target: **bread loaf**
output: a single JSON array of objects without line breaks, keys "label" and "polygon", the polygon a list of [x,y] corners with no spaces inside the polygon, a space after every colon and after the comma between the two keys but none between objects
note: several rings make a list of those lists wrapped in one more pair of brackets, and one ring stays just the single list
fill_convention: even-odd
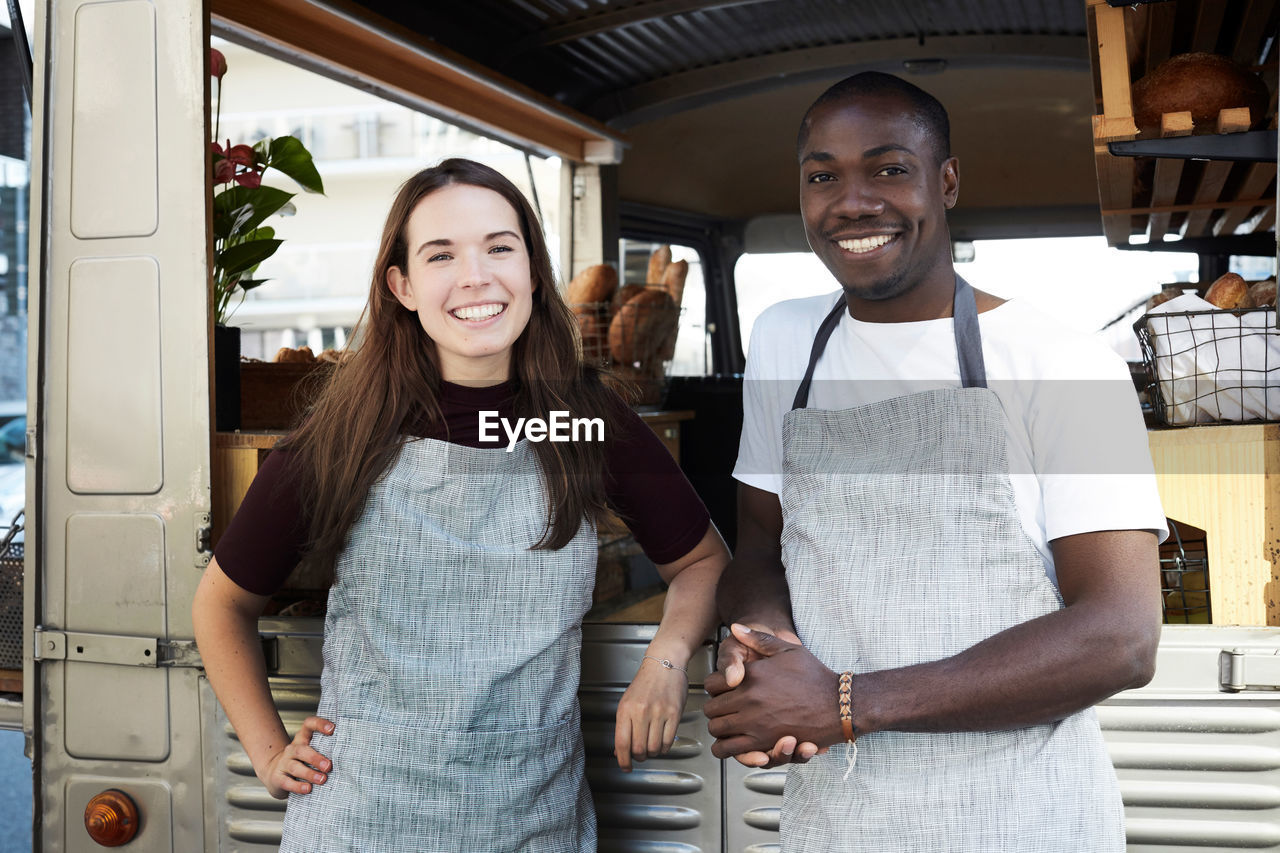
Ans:
[{"label": "bread loaf", "polygon": [[618,289],[614,296],[610,309],[610,317],[616,316],[619,309],[625,304],[639,294],[646,290],[644,285],[632,283],[624,285]]},{"label": "bread loaf", "polygon": [[1159,134],[1161,114],[1189,111],[1197,128],[1205,127],[1215,129],[1219,112],[1224,109],[1248,107],[1253,128],[1261,127],[1269,100],[1268,88],[1250,69],[1229,58],[1211,53],[1197,52],[1174,56],[1135,83],[1132,88],[1132,104],[1135,123],[1141,131]]},{"label": "bread loaf", "polygon": [[607,358],[608,333],[609,329],[608,321],[603,312],[603,306],[597,303],[579,303],[571,306],[577,320],[581,336],[584,358],[589,362],[595,364],[603,363]]},{"label": "bread loaf", "polygon": [[1249,287],[1242,277],[1234,273],[1226,273],[1215,281],[1209,288],[1205,295],[1205,299],[1219,309],[1236,309],[1253,307],[1249,297]]},{"label": "bread loaf", "polygon": [[688,260],[682,260],[668,265],[661,280],[663,286],[671,296],[677,308],[681,305],[683,292],[688,271]]},{"label": "bread loaf", "polygon": [[1179,286],[1166,286],[1158,293],[1151,297],[1148,301],[1146,306],[1148,311],[1157,306],[1178,297],[1183,295],[1183,289]]},{"label": "bread loaf", "polygon": [[582,269],[570,282],[566,291],[566,301],[571,304],[609,302],[613,296],[618,284],[617,272],[610,265],[598,264]]},{"label": "bread loaf", "polygon": [[672,253],[669,245],[662,245],[652,252],[649,259],[646,282],[650,284],[658,284],[664,281],[663,277],[666,269],[672,262]]},{"label": "bread loaf", "polygon": [[643,364],[652,361],[655,354],[664,342],[668,329],[675,321],[678,315],[671,297],[663,288],[647,288],[627,302],[618,310],[609,326],[608,339],[611,354],[616,361],[623,364]]},{"label": "bread loaf", "polygon": [[1274,278],[1253,283],[1249,289],[1249,296],[1254,307],[1275,307],[1277,300],[1277,283]]},{"label": "bread loaf", "polygon": [[295,349],[284,347],[280,348],[275,356],[274,361],[278,363],[312,363],[316,361],[315,355],[308,345]]}]

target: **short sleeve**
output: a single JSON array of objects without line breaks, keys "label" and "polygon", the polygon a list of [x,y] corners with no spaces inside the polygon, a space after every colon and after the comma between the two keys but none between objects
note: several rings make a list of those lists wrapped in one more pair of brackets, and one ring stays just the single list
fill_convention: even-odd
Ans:
[{"label": "short sleeve", "polygon": [[259,469],[239,508],[216,545],[215,557],[223,573],[244,590],[260,595],[270,595],[281,587],[300,560],[307,540],[307,525],[295,474],[289,467],[295,456],[285,449],[269,454]]},{"label": "short sleeve", "polygon": [[619,434],[609,450],[607,488],[610,505],[626,524],[647,556],[657,564],[671,563],[684,556],[701,541],[710,523],[710,515],[703,502],[657,435],[634,411],[620,404],[621,413]]},{"label": "short sleeve", "polygon": [[1167,525],[1157,488],[1145,425],[1127,365],[1110,350],[1091,346],[1074,350],[1071,365],[1061,364],[1049,374],[1061,376],[1069,370],[1072,378],[1038,380],[1033,392],[1028,425],[1033,452],[1033,465],[1042,490],[1045,534],[1048,540],[1089,532],[1136,529],[1153,531],[1162,541],[1167,535]]},{"label": "short sleeve", "polygon": [[743,384],[743,425],[738,456],[733,473],[734,478],[747,485],[779,495],[783,487],[782,464],[782,418],[786,411],[781,396],[784,384],[794,388],[795,383],[784,383],[776,374],[778,362],[771,320],[775,313],[766,311],[756,322],[752,331]]}]

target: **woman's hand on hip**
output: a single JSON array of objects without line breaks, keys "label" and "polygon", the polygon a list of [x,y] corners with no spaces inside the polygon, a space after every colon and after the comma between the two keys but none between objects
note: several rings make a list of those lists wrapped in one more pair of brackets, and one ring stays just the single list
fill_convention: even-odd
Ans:
[{"label": "woman's hand on hip", "polygon": [[615,755],[621,770],[630,772],[633,760],[639,762],[666,753],[673,744],[688,692],[687,674],[679,669],[668,668],[652,658],[646,657],[629,687],[620,700],[616,716],[615,739]]},{"label": "woman's hand on hip", "polygon": [[278,799],[284,799],[291,793],[306,794],[311,792],[313,785],[324,784],[332,765],[329,759],[311,747],[310,742],[313,734],[333,735],[334,725],[330,720],[310,715],[288,745],[273,756],[259,775],[271,796]]}]

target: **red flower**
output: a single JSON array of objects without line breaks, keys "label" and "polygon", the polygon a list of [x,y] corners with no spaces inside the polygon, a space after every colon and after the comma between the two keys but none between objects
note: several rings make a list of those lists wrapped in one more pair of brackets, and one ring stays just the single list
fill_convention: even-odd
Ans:
[{"label": "red flower", "polygon": [[228,139],[228,148],[226,155],[231,162],[248,167],[254,167],[254,151],[252,147],[246,144],[242,144],[231,146]]},{"label": "red flower", "polygon": [[244,186],[255,187],[260,186],[262,169],[256,164],[253,147],[243,144],[232,146],[228,140],[226,150],[217,142],[211,143],[214,159],[214,177],[216,183],[227,183],[233,180]]},{"label": "red flower", "polygon": [[220,82],[227,71],[227,63],[223,54],[215,48],[210,48],[210,67],[211,75]]}]

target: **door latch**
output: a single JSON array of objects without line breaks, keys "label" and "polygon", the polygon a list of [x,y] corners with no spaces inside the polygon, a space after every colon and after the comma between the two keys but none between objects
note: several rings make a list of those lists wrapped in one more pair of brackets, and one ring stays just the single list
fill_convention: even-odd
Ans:
[{"label": "door latch", "polygon": [[1219,657],[1219,689],[1225,692],[1238,692],[1254,690],[1280,690],[1280,651],[1267,652],[1238,649],[1221,650]]},{"label": "door latch", "polygon": [[187,640],[164,641],[156,638],[55,631],[38,628],[34,635],[33,658],[38,661],[61,660],[143,667],[201,667],[202,663],[195,641]]}]

